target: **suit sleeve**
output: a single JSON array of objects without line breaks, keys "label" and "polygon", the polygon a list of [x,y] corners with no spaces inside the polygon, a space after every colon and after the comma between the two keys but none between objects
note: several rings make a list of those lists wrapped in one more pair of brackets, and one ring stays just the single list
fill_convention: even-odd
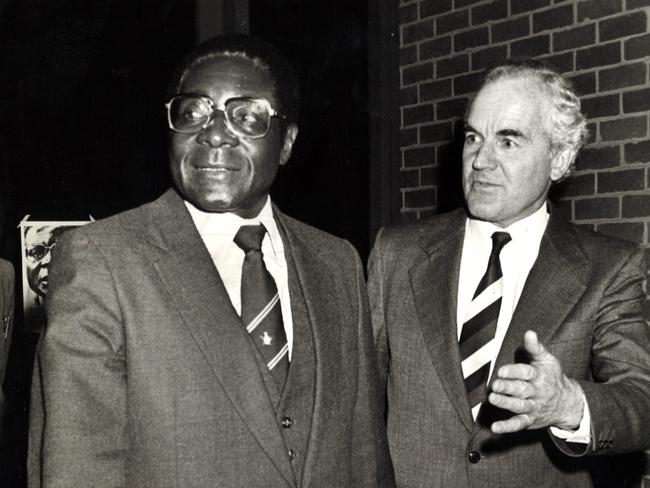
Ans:
[{"label": "suit sleeve", "polygon": [[[384,421],[382,413],[383,395],[378,386],[377,377],[376,359],[374,350],[366,285],[362,265],[355,250],[356,283],[358,302],[358,350],[359,360],[357,386],[357,399],[355,403],[352,460],[354,486],[371,486],[381,488],[390,488],[395,486],[393,470],[389,454]],[[358,467],[365,467],[362,469],[353,469]]]},{"label": "suit sleeve", "polygon": [[382,249],[384,230],[382,227],[377,235],[368,263],[368,292],[372,321],[373,334],[377,357],[379,385],[383,392],[385,391],[389,365],[389,350],[384,312],[385,297],[382,255]]},{"label": "suit sleeve", "polygon": [[30,487],[71,486],[125,486],[125,460],[127,448],[126,427],[127,421],[126,398],[127,393],[125,355],[121,317],[116,285],[99,247],[80,229],[69,232],[60,239],[50,267],[50,285],[47,305],[48,323],[37,352],[32,389],[28,467]]},{"label": "suit sleeve", "polygon": [[612,278],[605,288],[596,319],[596,327],[592,343],[591,373],[594,381],[580,381],[589,407],[591,418],[591,442],[588,446],[570,445],[553,436],[554,441],[563,452],[573,456],[593,453],[598,454],[617,454],[650,448],[650,426],[646,418],[650,410],[650,335],[648,326],[642,316],[641,306],[644,299],[642,265],[643,261],[642,252],[638,250],[627,256],[612,274]]}]

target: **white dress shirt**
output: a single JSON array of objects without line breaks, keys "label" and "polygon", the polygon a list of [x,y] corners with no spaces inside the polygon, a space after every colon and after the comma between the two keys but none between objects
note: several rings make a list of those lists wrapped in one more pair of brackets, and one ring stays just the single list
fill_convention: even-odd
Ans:
[{"label": "white dress shirt", "polygon": [[262,252],[265,265],[275,282],[279,293],[283,322],[288,344],[288,356],[290,361],[292,356],[293,328],[288,280],[288,273],[283,244],[277,225],[273,217],[271,201],[267,196],[267,201],[258,216],[251,219],[245,219],[233,213],[211,213],[201,211],[185,200],[185,202],[195,225],[216,267],[235,310],[241,315],[241,275],[245,253],[235,244],[233,240],[241,225],[254,225],[263,224],[267,231],[262,243]]},{"label": "white dress shirt", "polygon": [[[492,247],[492,234],[497,231],[508,232],[512,240],[504,246],[500,254],[500,260],[503,277],[503,295],[494,339],[489,353],[491,357],[490,378],[493,371],[495,361],[502,344],[529,273],[537,258],[541,241],[549,219],[545,203],[537,211],[505,228],[500,227],[492,223],[468,218],[466,223],[460,269],[457,308],[457,336],[459,340],[463,324],[475,291],[486,269]],[[586,399],[583,394],[584,405],[582,421],[577,431],[566,431],[551,427],[553,434],[568,441],[588,443],[590,439],[590,417]]]}]

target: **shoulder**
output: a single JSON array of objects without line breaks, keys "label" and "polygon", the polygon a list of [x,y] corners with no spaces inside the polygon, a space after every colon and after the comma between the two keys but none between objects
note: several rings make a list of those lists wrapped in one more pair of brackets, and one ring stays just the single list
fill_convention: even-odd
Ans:
[{"label": "shoulder", "polygon": [[4,259],[0,258],[0,278],[4,281],[13,281],[15,277],[14,276],[14,268],[11,262]]}]

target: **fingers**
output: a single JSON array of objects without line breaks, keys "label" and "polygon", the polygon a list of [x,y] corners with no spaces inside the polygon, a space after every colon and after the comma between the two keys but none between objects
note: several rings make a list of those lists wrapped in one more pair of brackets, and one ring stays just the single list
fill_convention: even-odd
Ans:
[{"label": "fingers", "polygon": [[508,396],[492,392],[488,396],[488,401],[493,405],[499,408],[511,411],[516,414],[530,413],[534,406],[533,400],[528,399]]},{"label": "fingers", "polygon": [[495,393],[523,398],[528,398],[533,396],[535,392],[534,387],[529,382],[521,380],[513,380],[497,379],[492,382],[491,389]]},{"label": "fingers", "polygon": [[500,367],[497,372],[497,378],[516,380],[531,381],[536,379],[538,373],[536,368],[530,365],[521,363],[514,364],[510,364]]},{"label": "fingers", "polygon": [[537,335],[534,331],[528,330],[524,335],[524,347],[529,354],[532,362],[538,362],[549,359],[549,356],[553,357],[539,341]]},{"label": "fingers", "polygon": [[532,420],[527,415],[523,414],[521,415],[517,415],[509,419],[502,421],[494,422],[491,426],[491,431],[496,434],[500,434],[516,432],[523,430],[530,426],[532,424]]}]

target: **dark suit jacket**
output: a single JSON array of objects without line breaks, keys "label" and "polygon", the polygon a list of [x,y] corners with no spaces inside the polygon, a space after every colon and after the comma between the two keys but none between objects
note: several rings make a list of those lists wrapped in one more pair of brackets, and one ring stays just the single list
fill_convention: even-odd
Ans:
[{"label": "dark suit jacket", "polygon": [[348,243],[275,212],[286,249],[297,268],[298,282],[290,282],[291,296],[300,287],[311,325],[315,355],[315,388],[308,442],[301,479],[294,475],[278,417],[266,391],[260,369],[246,331],[233,308],[212,261],[180,197],[171,190],[156,201],[120,215],[66,233],[57,245],[50,270],[47,329],[41,342],[32,397],[29,472],[31,486],[58,487],[122,486],[137,487],[327,487],[392,486],[392,476],[378,400],[375,359],[362,267],[355,249]]},{"label": "dark suit jacket", "polygon": [[0,427],[2,423],[1,418],[4,408],[4,398],[2,388],[11,342],[13,323],[14,319],[15,289],[15,275],[13,265],[4,259],[0,259]]},{"label": "dark suit jacket", "polygon": [[464,487],[591,486],[589,470],[607,459],[579,455],[619,453],[647,448],[650,444],[650,362],[648,328],[641,316],[642,288],[642,254],[634,245],[571,225],[552,212],[536,262],[530,272],[496,362],[496,366],[522,360],[520,349],[526,329],[536,330],[541,342],[559,359],[566,375],[580,381],[591,412],[592,442],[589,446],[564,443],[543,429],[499,436],[489,433],[490,421],[508,413],[487,408],[485,421],[473,423],[464,386],[460,365],[456,319],[458,279],[466,216],[461,210],[406,226],[385,229],[378,235],[370,262],[369,290],[382,382],[388,390],[388,439],[398,487]]}]

